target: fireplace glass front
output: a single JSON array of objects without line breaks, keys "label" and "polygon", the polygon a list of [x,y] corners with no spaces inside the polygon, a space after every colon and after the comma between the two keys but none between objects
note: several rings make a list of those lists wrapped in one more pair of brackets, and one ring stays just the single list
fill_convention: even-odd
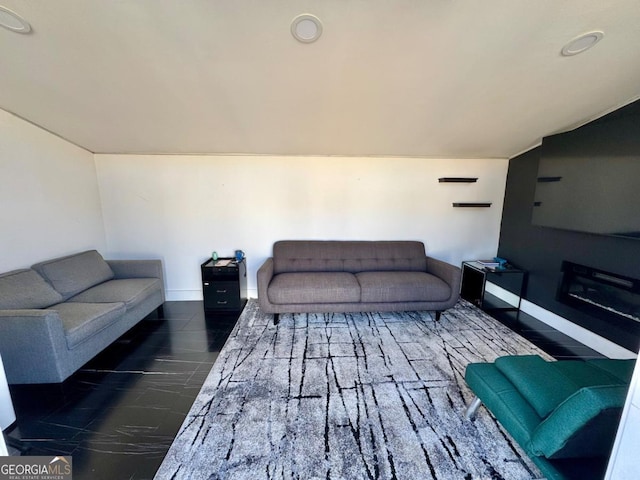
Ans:
[{"label": "fireplace glass front", "polygon": [[564,260],[562,267],[563,277],[558,293],[558,300],[591,315],[612,318],[619,320],[625,319],[640,322],[640,280],[569,262]]}]

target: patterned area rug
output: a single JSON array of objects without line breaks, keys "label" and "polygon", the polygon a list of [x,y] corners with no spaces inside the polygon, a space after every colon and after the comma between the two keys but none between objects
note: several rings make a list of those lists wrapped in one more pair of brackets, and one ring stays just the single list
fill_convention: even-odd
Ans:
[{"label": "patterned area rug", "polygon": [[163,479],[400,479],[489,479],[520,480],[541,477],[541,473],[488,413],[482,408],[473,423],[464,419],[464,411],[472,396],[463,379],[465,367],[469,362],[490,361],[501,355],[536,353],[549,358],[532,344],[465,301],[445,312],[437,323],[429,312],[281,315],[280,323],[274,327],[271,315],[262,314],[255,300],[250,300],[215,364],[155,478]]}]

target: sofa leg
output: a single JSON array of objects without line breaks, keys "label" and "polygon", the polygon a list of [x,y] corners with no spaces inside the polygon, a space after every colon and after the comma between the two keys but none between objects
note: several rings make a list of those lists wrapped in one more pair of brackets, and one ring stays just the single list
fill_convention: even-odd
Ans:
[{"label": "sofa leg", "polygon": [[477,397],[474,397],[473,401],[471,402],[466,410],[465,414],[465,418],[468,420],[473,420],[478,409],[481,405],[482,404],[481,400]]},{"label": "sofa leg", "polygon": [[279,315],[280,314],[276,313],[274,315],[273,321],[274,325],[277,325],[279,322]]},{"label": "sofa leg", "polygon": [[163,304],[159,305],[156,310],[158,318],[164,318],[164,311]]},{"label": "sofa leg", "polygon": [[441,317],[442,311],[436,311],[435,314],[435,321],[439,321]]}]

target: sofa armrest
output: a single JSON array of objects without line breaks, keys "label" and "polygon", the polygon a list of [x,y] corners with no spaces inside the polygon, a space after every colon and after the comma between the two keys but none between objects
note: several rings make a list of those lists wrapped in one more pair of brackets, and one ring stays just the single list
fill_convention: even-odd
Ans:
[{"label": "sofa armrest", "polygon": [[541,422],[532,434],[529,449],[536,455],[543,456],[549,459],[577,458],[603,456],[608,455],[612,447],[629,386],[625,385],[601,385],[582,388],[562,402],[548,417]]},{"label": "sofa armrest", "polygon": [[57,312],[53,310],[39,309],[25,309],[23,310],[0,310],[0,350],[9,383],[32,383],[28,380],[41,369],[51,370],[56,369],[59,364],[59,353],[68,350],[63,324]]},{"label": "sofa armrest", "polygon": [[257,272],[258,300],[261,309],[267,313],[273,313],[269,307],[271,305],[268,298],[267,291],[270,282],[274,275],[274,266],[273,257],[269,257],[262,265]]},{"label": "sofa armrest", "polygon": [[452,296],[458,297],[460,292],[461,278],[461,269],[458,267],[437,259],[431,257],[427,257],[427,272],[432,274],[438,277],[447,283],[451,287]]},{"label": "sofa armrest", "polygon": [[107,262],[113,271],[116,279],[129,278],[159,278],[163,280],[163,272],[161,260],[156,260],[152,259],[150,260],[107,260]]},{"label": "sofa armrest", "polygon": [[137,278],[159,278],[162,290],[162,295],[163,303],[166,296],[162,261],[158,259],[149,259],[145,260],[106,260],[113,271],[116,279]]}]

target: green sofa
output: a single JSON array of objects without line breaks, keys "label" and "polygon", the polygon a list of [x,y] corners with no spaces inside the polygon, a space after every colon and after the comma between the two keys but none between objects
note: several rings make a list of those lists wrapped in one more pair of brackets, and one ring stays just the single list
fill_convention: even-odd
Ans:
[{"label": "green sofa", "polygon": [[482,403],[524,450],[549,480],[590,479],[603,478],[636,360],[616,360],[608,359],[547,361],[536,355],[499,357],[494,363],[473,363],[466,366],[465,381],[476,396],[467,411],[467,418],[472,419]]}]

